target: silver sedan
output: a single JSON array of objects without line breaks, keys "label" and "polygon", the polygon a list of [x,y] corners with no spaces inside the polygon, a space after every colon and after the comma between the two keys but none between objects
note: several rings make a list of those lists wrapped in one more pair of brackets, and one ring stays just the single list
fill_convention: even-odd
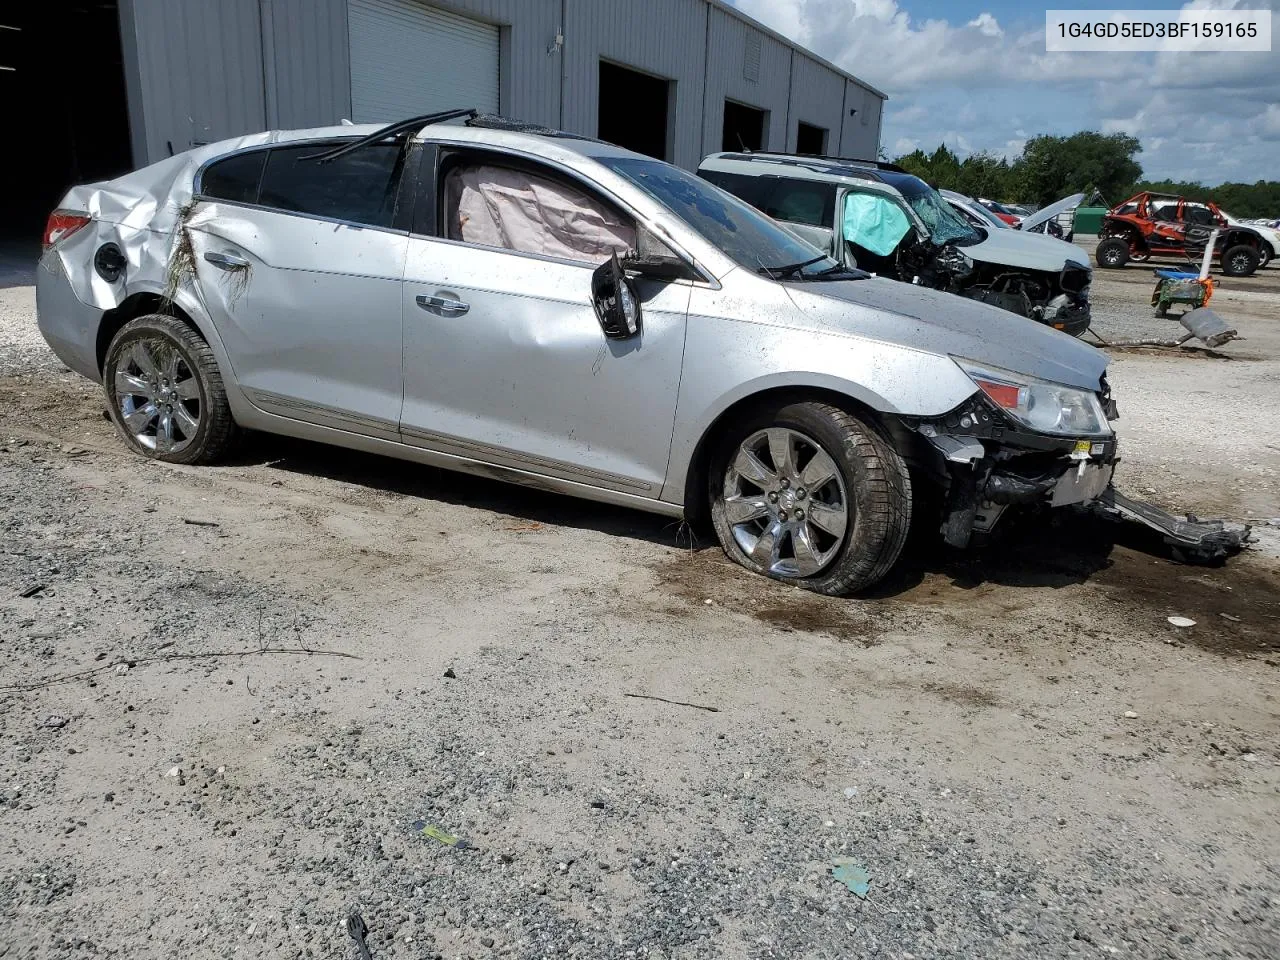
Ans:
[{"label": "silver sedan", "polygon": [[67,366],[100,383],[122,437],[138,454],[172,462],[208,464],[227,454],[243,428],[292,435],[709,523],[729,556],[755,571],[830,595],[865,590],[894,567],[914,518],[960,546],[1011,508],[1053,507],[1095,499],[1107,487],[1116,453],[1103,356],[1088,345],[997,308],[845,269],[756,210],[682,169],[604,143],[461,111],[392,125],[272,132],[201,147],[109,182],[73,188],[50,217],[38,279],[38,316],[44,337]]}]

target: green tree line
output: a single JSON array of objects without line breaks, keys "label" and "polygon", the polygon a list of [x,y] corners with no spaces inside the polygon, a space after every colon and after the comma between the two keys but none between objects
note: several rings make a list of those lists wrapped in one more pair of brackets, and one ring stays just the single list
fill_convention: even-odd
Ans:
[{"label": "green tree line", "polygon": [[1027,141],[1021,154],[1012,160],[983,153],[972,154],[963,160],[943,144],[930,154],[918,149],[895,159],[897,164],[937,187],[994,200],[1043,206],[1071,193],[1096,191],[1106,204],[1114,204],[1142,190],[1174,193],[1198,200],[1211,200],[1237,218],[1280,217],[1280,182],[1260,180],[1253,184],[1227,183],[1210,188],[1198,183],[1142,180],[1143,170],[1136,158],[1142,147],[1137,139],[1126,134],[1104,134],[1086,131],[1066,136],[1038,136]]}]

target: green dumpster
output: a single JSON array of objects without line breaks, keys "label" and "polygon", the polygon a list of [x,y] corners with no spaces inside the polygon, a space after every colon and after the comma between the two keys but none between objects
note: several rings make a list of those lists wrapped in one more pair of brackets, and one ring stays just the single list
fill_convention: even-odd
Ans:
[{"label": "green dumpster", "polygon": [[1076,208],[1073,228],[1076,235],[1082,234],[1095,235],[1099,232],[1102,220],[1106,213],[1108,208],[1104,207],[1081,206]]}]

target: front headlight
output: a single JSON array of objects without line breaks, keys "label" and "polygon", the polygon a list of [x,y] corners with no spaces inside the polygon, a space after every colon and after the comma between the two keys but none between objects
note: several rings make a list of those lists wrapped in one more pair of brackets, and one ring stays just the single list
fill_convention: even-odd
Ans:
[{"label": "front headlight", "polygon": [[993,403],[1023,425],[1039,433],[1069,436],[1087,436],[1110,435],[1111,431],[1097,393],[1028,377],[1024,375],[959,358],[952,358]]}]

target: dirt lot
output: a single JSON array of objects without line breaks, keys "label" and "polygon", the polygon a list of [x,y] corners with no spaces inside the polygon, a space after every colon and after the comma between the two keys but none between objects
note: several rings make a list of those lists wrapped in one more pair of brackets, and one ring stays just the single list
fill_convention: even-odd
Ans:
[{"label": "dirt lot", "polygon": [[[1250,339],[1210,352],[1115,351],[1112,378],[1122,411],[1122,487],[1198,514],[1261,518],[1261,545],[1218,570],[1176,566],[1144,542],[1081,522],[1013,529],[984,552],[962,555],[929,548],[874,599],[824,600],[747,575],[665,520],[307,444],[258,437],[232,466],[190,469],[139,461],[115,440],[94,386],[65,372],[35,335],[30,286],[0,288],[0,637],[0,957],[345,957],[341,918],[354,904],[368,921],[373,957],[793,958],[1274,957],[1280,954],[1280,530],[1264,522],[1280,516],[1280,268],[1222,285],[1216,305]],[[1097,328],[1104,337],[1173,329],[1148,315],[1149,269],[1096,276]],[[832,858],[853,857],[871,877],[866,901],[830,877]],[[418,820],[468,840],[462,850],[413,832]]]}]

